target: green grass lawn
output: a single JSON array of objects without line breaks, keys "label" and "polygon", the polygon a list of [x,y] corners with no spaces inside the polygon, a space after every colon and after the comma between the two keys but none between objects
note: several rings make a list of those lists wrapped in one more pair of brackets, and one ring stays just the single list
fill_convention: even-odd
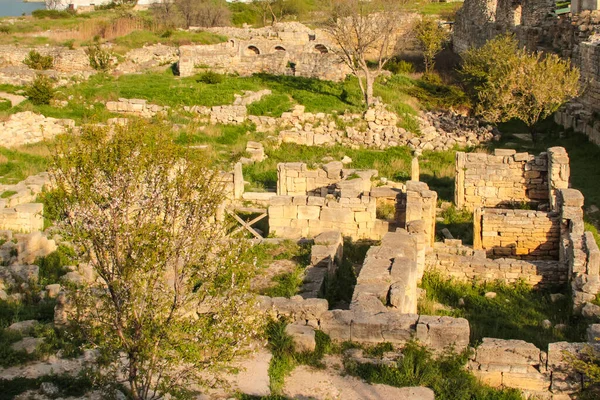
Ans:
[{"label": "green grass lawn", "polygon": [[[435,272],[426,272],[420,286],[426,290],[426,300],[419,302],[419,313],[427,315],[446,315],[466,318],[469,322],[471,330],[471,344],[476,346],[485,336],[504,339],[520,339],[534,344],[545,351],[549,343],[563,341],[578,342],[583,340],[589,321],[573,315],[570,295],[566,292],[563,299],[553,303],[550,299],[550,293],[563,292],[565,290],[536,290],[524,284],[508,285],[497,283],[457,282],[443,278]],[[567,324],[568,328],[563,330],[542,328],[542,321],[549,319],[553,324]],[[434,310],[433,305],[434,301],[449,306],[450,310]],[[497,296],[493,298],[484,297],[485,292],[496,292]],[[462,297],[464,305],[458,303]]]}]

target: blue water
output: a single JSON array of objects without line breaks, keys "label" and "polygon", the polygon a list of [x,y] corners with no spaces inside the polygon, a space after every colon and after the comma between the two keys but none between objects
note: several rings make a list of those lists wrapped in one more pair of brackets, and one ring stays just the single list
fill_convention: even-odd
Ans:
[{"label": "blue water", "polygon": [[25,3],[20,0],[0,0],[0,17],[7,16],[20,16],[24,13],[28,15],[33,11],[39,9],[45,9],[45,2]]}]

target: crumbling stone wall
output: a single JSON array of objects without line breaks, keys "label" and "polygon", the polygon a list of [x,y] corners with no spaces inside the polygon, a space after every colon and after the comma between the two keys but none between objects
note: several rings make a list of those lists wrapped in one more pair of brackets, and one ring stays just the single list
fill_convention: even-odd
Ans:
[{"label": "crumbling stone wall", "polygon": [[10,148],[51,139],[60,134],[67,132],[68,129],[74,128],[75,124],[73,120],[67,119],[57,119],[48,117],[28,111],[12,114],[6,121],[0,123],[0,141],[3,146]]},{"label": "crumbling stone wall", "polygon": [[568,360],[568,355],[578,358],[590,351],[598,355],[600,351],[600,346],[593,343],[573,343],[563,342],[549,343],[547,351],[541,350],[531,343],[520,340],[507,340],[491,338],[484,338],[482,343],[476,348],[472,358],[468,365],[468,369],[484,383],[496,388],[505,387],[519,389],[536,398],[546,398],[551,393],[556,397],[576,393],[582,390],[584,386],[584,381],[581,374],[574,371]]},{"label": "crumbling stone wall", "polygon": [[59,46],[52,46],[24,47],[9,45],[0,45],[0,67],[15,66],[27,68],[22,62],[28,57],[30,51],[35,51],[45,56],[49,55],[53,57],[54,61],[53,69],[62,72],[91,71],[92,69],[89,63],[89,58],[85,53],[84,49],[77,49],[71,50],[67,48]]},{"label": "crumbling stone wall", "polygon": [[548,171],[547,152],[534,156],[527,153],[518,153],[514,150],[497,149],[493,155],[481,153],[472,153],[456,152],[455,203],[457,207],[472,210],[478,207],[494,207],[522,202],[533,203],[548,203]]},{"label": "crumbling stone wall", "polygon": [[339,162],[331,162],[323,165],[319,168],[312,170],[304,163],[282,163],[278,164],[277,194],[283,196],[293,196],[304,195],[321,197],[325,197],[329,194],[336,195],[343,197],[357,197],[364,193],[369,193],[371,189],[371,177],[377,175],[377,171],[373,170],[364,170],[345,169],[343,163]]},{"label": "crumbling stone wall", "polygon": [[331,49],[333,43],[323,31],[317,30],[313,31],[300,24],[281,23],[274,26],[255,30],[242,30],[234,28],[226,28],[229,37],[233,37],[228,42],[213,45],[185,46],[180,46],[178,68],[181,76],[190,76],[204,68],[223,73],[235,73],[245,76],[260,72],[281,75],[291,75],[316,78],[335,81],[341,81],[350,73],[349,69]]},{"label": "crumbling stone wall", "polygon": [[144,117],[150,117],[154,116],[158,113],[161,113],[169,109],[169,107],[152,104],[143,99],[133,99],[119,98],[118,101],[110,101],[106,102],[106,108],[108,111],[121,113],[132,114]]},{"label": "crumbling stone wall", "polygon": [[244,183],[242,166],[243,165],[239,162],[234,165],[232,172],[221,172],[219,176],[219,180],[223,187],[223,191],[227,200],[232,201],[241,199],[244,192]]},{"label": "crumbling stone wall", "polygon": [[[474,231],[474,249],[485,249],[490,258],[508,257],[513,258],[535,260],[558,260],[560,235],[560,217],[558,213],[552,212],[525,210],[493,209],[486,208],[475,213],[474,223],[476,227]],[[477,224],[482,228],[477,230]]]},{"label": "crumbling stone wall", "polygon": [[570,279],[567,265],[556,260],[525,260],[508,258],[488,259],[484,250],[475,250],[471,247],[462,245],[461,240],[447,240],[443,243],[439,242],[434,244],[433,248],[426,256],[426,269],[436,271],[446,278],[452,278],[461,281],[470,281],[477,280],[487,282],[499,281],[509,284],[513,284],[520,280],[534,287],[545,288],[567,283]]},{"label": "crumbling stone wall", "polygon": [[269,229],[279,237],[294,238],[315,236],[323,232],[333,230],[339,230],[344,236],[348,236],[354,239],[380,239],[388,229],[388,223],[376,219],[376,199],[366,195],[360,197],[350,198],[346,197],[336,198],[329,198],[310,196],[275,196],[270,199],[268,208],[269,220]]},{"label": "crumbling stone wall", "polygon": [[29,177],[17,184],[9,185],[0,185],[0,193],[11,192],[15,192],[8,197],[0,199],[0,230],[8,230],[16,232],[24,232],[28,233],[43,230],[44,226],[43,219],[43,204],[39,203],[35,203],[36,198],[44,189],[49,187],[50,183],[49,178],[47,173],[43,173]]}]

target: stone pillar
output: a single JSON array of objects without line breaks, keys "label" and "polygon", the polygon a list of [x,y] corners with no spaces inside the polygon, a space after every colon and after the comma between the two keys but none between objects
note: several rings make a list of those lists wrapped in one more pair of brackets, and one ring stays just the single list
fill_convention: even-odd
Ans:
[{"label": "stone pillar", "polygon": [[244,192],[244,182],[242,166],[241,162],[235,163],[233,176],[234,180],[234,199],[241,199]]},{"label": "stone pillar", "polygon": [[478,207],[474,209],[473,222],[474,226],[473,233],[473,250],[479,250],[483,249],[482,240],[482,219],[484,211],[483,208]]},{"label": "stone pillar", "polygon": [[455,182],[454,201],[457,208],[461,209],[464,207],[465,177],[465,170],[466,154],[463,152],[457,152],[455,158],[455,168],[456,166]]},{"label": "stone pillar", "polygon": [[411,180],[414,181],[420,181],[420,173],[418,157],[422,154],[420,149],[415,149],[411,165]]},{"label": "stone pillar", "polygon": [[558,212],[556,196],[556,191],[559,189],[566,189],[569,187],[570,169],[569,157],[566,151],[563,147],[552,147],[547,150],[548,156],[548,178],[549,200],[551,209]]}]

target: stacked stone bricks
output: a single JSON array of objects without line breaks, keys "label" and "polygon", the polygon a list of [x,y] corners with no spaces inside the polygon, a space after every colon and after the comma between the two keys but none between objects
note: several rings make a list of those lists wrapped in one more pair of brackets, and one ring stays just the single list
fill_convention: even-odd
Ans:
[{"label": "stacked stone bricks", "polygon": [[555,260],[525,260],[509,258],[488,259],[484,250],[473,250],[473,248],[461,245],[460,241],[447,240],[446,243],[435,243],[432,251],[426,255],[426,269],[437,271],[446,277],[468,282],[475,280],[487,282],[500,281],[509,284],[515,283],[520,280],[534,287],[552,287],[568,282],[568,271],[565,265]]},{"label": "stacked stone bricks", "polygon": [[490,258],[506,257],[537,260],[557,260],[560,237],[560,224],[559,215],[554,212],[533,211],[525,210],[485,209],[481,218],[481,241],[475,240],[474,249],[484,248]]},{"label": "stacked stone bricks", "polygon": [[472,210],[477,207],[495,207],[501,205],[511,205],[522,202],[533,203],[548,203],[548,184],[547,177],[548,173],[547,152],[534,156],[527,153],[518,153],[514,150],[496,149],[494,156],[482,153],[470,153],[456,152],[455,203],[457,207]]}]

